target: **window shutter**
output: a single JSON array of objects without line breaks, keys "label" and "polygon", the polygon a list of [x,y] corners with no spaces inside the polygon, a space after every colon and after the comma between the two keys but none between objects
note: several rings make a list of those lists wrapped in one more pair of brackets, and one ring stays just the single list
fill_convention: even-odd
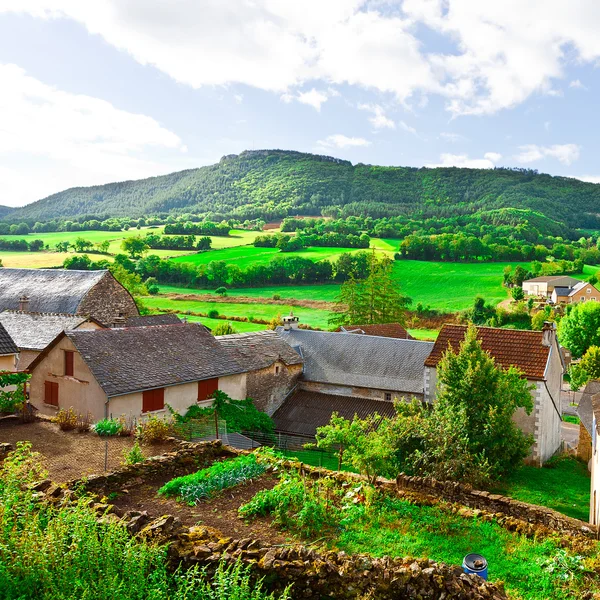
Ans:
[{"label": "window shutter", "polygon": [[143,401],[142,412],[150,412],[164,409],[164,388],[159,388],[161,389],[147,390],[143,392]]},{"label": "window shutter", "polygon": [[58,383],[56,382],[45,381],[45,396],[44,400],[46,404],[52,405],[54,406],[58,406]]},{"label": "window shutter", "polygon": [[65,351],[65,376],[74,376],[74,352],[70,351]]},{"label": "window shutter", "polygon": [[218,378],[212,378],[214,379],[203,380],[198,382],[198,401],[203,401],[208,399],[212,393],[218,390]]}]

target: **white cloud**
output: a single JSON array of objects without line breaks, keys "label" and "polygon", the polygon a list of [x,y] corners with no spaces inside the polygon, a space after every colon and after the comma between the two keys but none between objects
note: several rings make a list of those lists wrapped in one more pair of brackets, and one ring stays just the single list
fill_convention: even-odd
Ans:
[{"label": "white cloud", "polygon": [[458,154],[444,153],[440,155],[440,162],[425,165],[430,168],[443,167],[476,168],[481,169],[493,169],[497,161],[501,159],[501,155],[493,152],[486,152],[484,158],[474,159],[469,158],[467,154]]},{"label": "white cloud", "polygon": [[365,147],[371,145],[371,142],[361,137],[349,137],[342,134],[333,134],[324,139],[317,142],[318,145],[328,148],[339,148],[341,149],[353,147]]},{"label": "white cloud", "polygon": [[415,128],[409,125],[403,121],[400,121],[399,126],[405,131],[411,134],[416,135],[417,135],[417,132]]},{"label": "white cloud", "polygon": [[462,141],[466,141],[467,138],[463,135],[451,132],[441,132],[439,136],[442,139],[446,141],[454,143]]},{"label": "white cloud", "polygon": [[548,131],[550,130],[551,122],[549,121],[545,121],[544,124],[544,128],[547,132]]},{"label": "white cloud", "polygon": [[569,166],[579,158],[580,152],[580,147],[576,144],[557,144],[550,146],[541,146],[533,144],[524,145],[519,147],[520,153],[514,157],[516,161],[523,163],[529,163],[538,161],[548,157],[554,158],[563,164]]},{"label": "white cloud", "polygon": [[18,205],[41,198],[51,192],[78,185],[87,185],[154,175],[172,170],[169,160],[187,150],[179,137],[148,116],[120,110],[108,102],[88,96],[73,94],[58,90],[28,75],[18,66],[0,64],[0,160],[3,167],[0,171],[0,204]]},{"label": "white cloud", "polygon": [[234,94],[234,99],[237,104],[241,104],[243,102],[244,96],[243,94]]},{"label": "white cloud", "polygon": [[576,178],[580,180],[592,183],[599,184],[600,184],[600,175],[586,175],[582,176],[577,176]]},{"label": "white cloud", "polygon": [[578,89],[587,90],[588,88],[578,79],[574,80],[572,80],[569,84],[569,88],[574,88]]},{"label": "white cloud", "polygon": [[395,129],[396,125],[393,120],[387,117],[384,110],[380,105],[374,104],[359,104],[358,108],[372,113],[372,116],[368,119],[369,121],[375,129],[380,129],[384,128]]},{"label": "white cloud", "polygon": [[323,105],[328,99],[328,95],[313,88],[307,92],[300,92],[297,97],[297,100],[301,103],[311,106],[320,113],[322,103]]}]

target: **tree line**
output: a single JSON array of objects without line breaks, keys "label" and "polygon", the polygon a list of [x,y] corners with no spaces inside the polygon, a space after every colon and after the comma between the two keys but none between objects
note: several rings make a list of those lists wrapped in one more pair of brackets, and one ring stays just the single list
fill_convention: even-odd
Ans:
[{"label": "tree line", "polygon": [[301,250],[308,247],[329,247],[360,248],[365,249],[370,247],[370,237],[364,233],[360,235],[336,233],[325,233],[323,234],[299,234],[292,236],[284,234],[280,234],[257,236],[252,244],[256,247],[278,248],[282,252],[292,252]]}]

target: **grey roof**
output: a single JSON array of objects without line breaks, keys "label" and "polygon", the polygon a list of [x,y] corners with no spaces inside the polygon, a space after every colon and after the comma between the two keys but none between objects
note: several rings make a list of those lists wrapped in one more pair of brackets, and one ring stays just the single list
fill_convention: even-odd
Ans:
[{"label": "grey roof", "polygon": [[594,287],[589,284],[589,283],[582,281],[581,281],[572,287],[569,293],[569,297],[573,295],[582,289],[583,287],[587,286]]},{"label": "grey roof", "polygon": [[302,359],[295,350],[274,331],[266,330],[257,332],[220,336],[216,336],[217,340],[233,359],[243,366],[244,370],[251,371],[267,368],[279,359],[287,365],[302,364]]},{"label": "grey roof", "polygon": [[287,331],[279,327],[277,333],[301,354],[304,360],[304,379],[309,381],[409,393],[423,393],[424,363],[433,348],[434,343],[415,340],[408,340],[366,335],[350,335],[343,333],[292,329]]},{"label": "grey roof", "polygon": [[199,322],[177,325],[91,330],[68,331],[65,335],[72,341],[105,393],[110,397],[147,389],[157,388],[229,375],[242,372],[242,367],[226,353],[212,335]]},{"label": "grey roof", "polygon": [[107,270],[92,271],[37,269],[24,269],[0,268],[0,311],[8,309],[17,310],[19,306],[19,299],[23,296],[28,296],[30,300],[28,310],[35,312],[75,314],[79,305],[89,290],[93,287],[107,274]]},{"label": "grey roof", "polygon": [[125,322],[124,326],[127,327],[154,326],[159,325],[181,324],[183,322],[176,314],[170,313],[165,313],[163,314],[143,315],[139,316],[129,317]]},{"label": "grey roof", "polygon": [[572,288],[571,288],[567,286],[555,286],[554,290],[558,296],[568,296]]},{"label": "grey roof", "polygon": [[534,282],[547,282],[549,283],[555,280],[560,279],[566,279],[570,280],[573,284],[580,281],[572,277],[564,275],[553,275],[549,276],[540,276],[530,279],[524,281],[523,283]]},{"label": "grey roof", "polygon": [[41,351],[49,344],[63,331],[76,328],[89,319],[86,317],[66,314],[38,313],[11,311],[2,311],[0,315],[0,323],[7,330],[19,349],[23,349]]},{"label": "grey roof", "polygon": [[12,338],[0,322],[0,356],[7,355],[18,354],[18,349],[15,343]]},{"label": "grey roof", "polygon": [[577,409],[577,413],[583,425],[590,435],[592,435],[593,422],[592,405],[592,397],[599,393],[600,393],[600,380],[592,380],[587,383],[580,400]]}]

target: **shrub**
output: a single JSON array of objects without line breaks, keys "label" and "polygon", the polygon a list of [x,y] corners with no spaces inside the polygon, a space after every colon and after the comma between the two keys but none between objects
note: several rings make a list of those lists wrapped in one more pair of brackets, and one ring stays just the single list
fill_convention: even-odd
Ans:
[{"label": "shrub", "polygon": [[[25,403],[24,386],[31,376],[25,373],[11,372],[0,372],[0,413],[13,413],[23,408]],[[16,388],[6,392],[4,388],[9,386]]]},{"label": "shrub", "polygon": [[230,322],[223,322],[225,323],[220,323],[213,329],[212,333],[214,336],[225,335],[229,335],[238,333],[238,331],[234,328]]},{"label": "shrub", "polygon": [[63,431],[68,431],[76,429],[78,420],[78,415],[71,406],[68,410],[60,409],[59,410],[53,420],[59,427]]},{"label": "shrub", "polygon": [[157,444],[162,442],[169,436],[170,430],[170,425],[168,421],[152,415],[147,419],[139,423],[136,430],[136,438],[144,444]]},{"label": "shrub", "polygon": [[277,301],[280,300],[281,300],[281,296],[278,294],[274,294],[272,297],[272,299]]},{"label": "shrub", "polygon": [[92,426],[92,417],[91,413],[86,413],[85,415],[79,414],[77,418],[76,428],[79,433],[89,432]]},{"label": "shrub", "polygon": [[129,436],[133,435],[136,429],[136,425],[135,421],[132,417],[128,418],[124,415],[121,415],[117,420],[120,426],[119,435],[124,436]]},{"label": "shrub", "polygon": [[114,419],[110,418],[105,418],[98,422],[93,426],[95,432],[100,436],[114,436],[119,434],[122,426],[119,420]]},{"label": "shrub", "polygon": [[227,294],[227,288],[222,286],[220,287],[219,287],[215,290],[215,294],[222,296],[228,295]]},{"label": "shrub", "polygon": [[214,309],[212,309],[207,312],[207,316],[210,318],[215,319],[219,317],[219,313],[218,310]]},{"label": "shrub", "polygon": [[136,440],[133,446],[130,450],[123,450],[123,465],[131,465],[139,463],[144,461],[145,459],[140,447],[138,441]]},{"label": "shrub", "polygon": [[170,497],[175,497],[193,506],[203,500],[208,500],[221,491],[235,486],[264,473],[267,469],[267,464],[258,461],[255,455],[251,454],[214,464],[210,467],[189,475],[173,479],[160,488],[158,493]]}]

